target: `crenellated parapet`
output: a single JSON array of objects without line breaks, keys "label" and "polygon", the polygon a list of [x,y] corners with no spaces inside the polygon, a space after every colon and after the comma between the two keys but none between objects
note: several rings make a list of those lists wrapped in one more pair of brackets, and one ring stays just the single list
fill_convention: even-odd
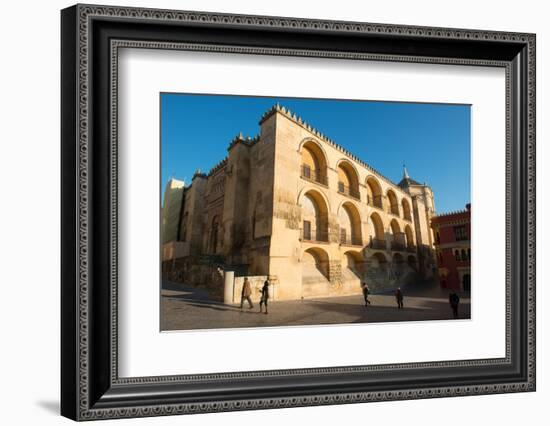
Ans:
[{"label": "crenellated parapet", "polygon": [[248,136],[244,137],[242,133],[243,132],[241,132],[231,140],[227,149],[229,151],[238,144],[242,144],[246,146],[250,147],[256,144],[260,140],[260,136],[258,135],[257,135],[253,137]]},{"label": "crenellated parapet", "polygon": [[203,173],[200,169],[197,169],[194,173],[192,179],[193,182],[196,178],[207,178],[207,174]]},{"label": "crenellated parapet", "polygon": [[259,122],[260,125],[276,112],[280,113],[318,138],[336,149],[343,154],[365,168],[400,192],[406,194],[406,192],[397,184],[370,165],[365,162],[354,154],[325,135],[315,128],[289,109],[277,103],[263,114]]},{"label": "crenellated parapet", "polygon": [[463,209],[461,210],[451,211],[439,214],[433,218],[447,218],[456,215],[462,215],[467,213],[471,210],[467,209]]},{"label": "crenellated parapet", "polygon": [[220,161],[213,167],[210,170],[207,176],[208,177],[212,176],[213,175],[220,170],[226,166],[228,161],[228,157],[225,157]]}]

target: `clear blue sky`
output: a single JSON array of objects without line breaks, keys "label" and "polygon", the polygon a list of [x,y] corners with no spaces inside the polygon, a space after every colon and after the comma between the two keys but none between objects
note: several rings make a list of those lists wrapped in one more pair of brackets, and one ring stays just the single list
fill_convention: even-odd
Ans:
[{"label": "clear blue sky", "polygon": [[227,147],[232,138],[240,132],[245,136],[256,136],[259,132],[258,121],[264,112],[277,102],[288,108],[322,133],[357,156],[397,184],[401,178],[404,163],[412,179],[429,184],[433,189],[437,213],[463,209],[470,199],[470,105],[459,105],[358,101],[236,96],[172,94],[162,93],[161,98],[161,192],[171,177],[183,180],[189,185],[195,169],[206,172],[227,155]]}]

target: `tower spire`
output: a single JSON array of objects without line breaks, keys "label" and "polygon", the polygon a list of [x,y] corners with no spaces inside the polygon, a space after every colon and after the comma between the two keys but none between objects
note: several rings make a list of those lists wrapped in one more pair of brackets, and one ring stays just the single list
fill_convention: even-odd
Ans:
[{"label": "tower spire", "polygon": [[409,179],[409,177],[405,164],[403,164],[403,179]]}]

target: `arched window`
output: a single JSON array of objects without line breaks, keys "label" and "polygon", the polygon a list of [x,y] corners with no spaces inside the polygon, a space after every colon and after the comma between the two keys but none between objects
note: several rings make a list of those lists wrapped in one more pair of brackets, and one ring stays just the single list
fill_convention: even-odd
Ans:
[{"label": "arched window", "polygon": [[317,144],[312,141],[307,141],[303,146],[301,152],[301,174],[302,178],[323,184],[323,185],[327,185],[327,163],[323,151]]},{"label": "arched window", "polygon": [[361,254],[357,252],[349,251],[344,254],[342,261],[342,272],[344,277],[349,277],[363,279],[364,274],[365,270],[365,263],[363,258]]},{"label": "arched window", "polygon": [[394,191],[390,189],[387,193],[387,197],[389,202],[388,211],[390,213],[394,215],[399,216],[399,210],[397,198]]},{"label": "arched window", "polygon": [[357,173],[353,166],[349,162],[345,161],[341,161],[338,165],[337,169],[338,177],[338,192],[358,199],[360,198],[359,191],[359,183]]},{"label": "arched window", "polygon": [[301,201],[303,226],[302,234],[303,240],[328,241],[328,208],[323,197],[322,197],[318,191],[310,190],[302,197]]},{"label": "arched window", "polygon": [[460,252],[459,250],[455,250],[455,259],[456,261],[460,261],[461,259]]},{"label": "arched window", "polygon": [[372,255],[370,259],[371,260],[371,264],[373,268],[380,268],[386,266],[388,262],[384,254],[377,252]]},{"label": "arched window", "polygon": [[376,249],[381,249],[386,250],[386,243],[384,235],[384,228],[383,223],[380,217],[377,213],[372,213],[370,217],[371,228],[370,235],[370,247]]},{"label": "arched window", "polygon": [[382,201],[382,192],[381,187],[377,179],[370,175],[367,179],[367,191],[368,197],[367,201],[368,205],[382,209],[383,208]]},{"label": "arched window", "polygon": [[410,205],[407,199],[403,197],[402,202],[403,216],[405,220],[412,221]]},{"label": "arched window", "polygon": [[403,250],[405,247],[404,240],[403,242],[404,236],[402,232],[401,232],[399,224],[396,219],[393,219],[390,223],[390,228],[392,236],[391,247],[392,249],[397,250]]},{"label": "arched window", "polygon": [[468,261],[472,260],[471,259],[471,250],[472,249],[468,248],[467,253]]},{"label": "arched window", "polygon": [[313,247],[306,250],[303,255],[302,260],[302,280],[315,277],[319,272],[323,277],[328,280],[330,275],[329,274],[329,259],[328,255],[326,251],[317,247]]},{"label": "arched window", "polygon": [[362,245],[361,222],[358,210],[351,202],[346,202],[341,207],[338,215],[340,228],[340,243],[343,244]]},{"label": "arched window", "polygon": [[467,257],[466,252],[463,248],[461,251],[461,260],[463,261],[467,261]]},{"label": "arched window", "polygon": [[408,248],[414,248],[415,245],[414,240],[413,233],[411,228],[408,224],[407,226],[406,224],[405,229],[406,244]]}]

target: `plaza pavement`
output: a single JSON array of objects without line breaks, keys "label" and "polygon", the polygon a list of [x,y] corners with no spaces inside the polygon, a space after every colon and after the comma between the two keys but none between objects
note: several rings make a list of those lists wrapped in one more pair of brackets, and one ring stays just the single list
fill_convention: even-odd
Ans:
[{"label": "plaza pavement", "polygon": [[[448,292],[437,289],[403,289],[404,297],[404,309],[398,309],[393,294],[376,294],[368,297],[372,304],[365,308],[363,295],[308,299],[293,301],[269,301],[269,315],[259,314],[259,305],[255,304],[254,309],[249,309],[247,302],[242,312],[239,305],[227,305],[211,300],[205,290],[164,281],[161,293],[161,331],[174,330],[207,329],[272,326],[281,326],[386,322],[404,321],[441,320],[453,320],[452,311],[448,302]],[[460,294],[459,319],[470,319],[470,299]]]}]

